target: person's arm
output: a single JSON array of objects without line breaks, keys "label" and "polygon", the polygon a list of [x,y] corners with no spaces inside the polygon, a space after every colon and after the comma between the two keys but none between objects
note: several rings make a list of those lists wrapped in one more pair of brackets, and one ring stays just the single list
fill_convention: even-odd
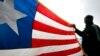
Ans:
[{"label": "person's arm", "polygon": [[76,33],[80,36],[83,37],[84,35],[84,33],[78,29],[77,29],[75,25],[73,25],[74,28]]},{"label": "person's arm", "polygon": [[83,32],[76,28],[75,31],[79,36],[83,36]]}]

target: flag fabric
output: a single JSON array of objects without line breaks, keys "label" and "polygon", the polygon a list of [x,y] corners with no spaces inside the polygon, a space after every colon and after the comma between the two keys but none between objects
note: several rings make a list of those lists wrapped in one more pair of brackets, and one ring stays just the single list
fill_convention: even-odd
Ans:
[{"label": "flag fabric", "polygon": [[77,40],[75,36],[74,28],[71,26],[73,25],[63,20],[47,8],[43,5],[40,3],[39,3],[37,7],[37,10],[33,24],[32,37],[32,47],[35,48],[39,48],[40,51],[37,51],[36,55],[43,56],[82,56],[82,50],[80,46],[78,41]]},{"label": "flag fabric", "polygon": [[0,56],[82,56],[83,54],[82,48],[80,46],[78,41],[75,36],[75,33],[73,29],[72,25],[67,22],[63,20],[40,3],[37,3],[36,0],[5,0],[2,2],[0,2],[0,50]]},{"label": "flag fabric", "polygon": [[31,36],[32,32],[32,22],[33,22],[36,11],[37,4],[36,0],[4,0],[2,3],[0,0],[0,49],[8,49],[23,48],[29,48],[31,47],[31,43],[32,37],[31,39],[32,34]]}]

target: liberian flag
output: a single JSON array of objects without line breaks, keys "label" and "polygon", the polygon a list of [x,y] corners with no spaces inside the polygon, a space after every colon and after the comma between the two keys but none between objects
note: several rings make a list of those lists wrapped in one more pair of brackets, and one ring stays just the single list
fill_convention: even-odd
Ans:
[{"label": "liberian flag", "polygon": [[4,49],[2,50],[0,50],[0,56],[83,56],[83,52],[77,39],[75,36],[75,33],[73,28],[71,24],[63,20],[43,5],[41,3],[37,3],[36,0],[5,0],[2,2],[0,2],[0,49]]},{"label": "liberian flag", "polygon": [[47,8],[43,5],[40,3],[39,3],[37,7],[37,10],[34,21],[33,22],[32,38],[32,47],[35,48],[39,48],[40,50],[41,51],[37,51],[37,56],[39,53],[39,56],[82,56],[82,50],[79,44],[79,43],[76,38],[75,35],[74,28],[73,30],[72,24],[70,24],[63,20]]}]

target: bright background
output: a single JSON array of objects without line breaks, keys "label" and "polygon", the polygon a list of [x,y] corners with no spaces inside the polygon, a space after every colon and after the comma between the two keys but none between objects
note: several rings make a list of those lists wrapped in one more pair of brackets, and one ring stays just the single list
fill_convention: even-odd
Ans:
[{"label": "bright background", "polygon": [[[37,0],[39,1],[52,11],[62,18],[63,19],[70,23],[75,24],[78,29],[82,31],[83,30],[85,26],[84,21],[84,17],[89,14],[94,16],[94,23],[100,26],[100,21],[99,23],[100,19],[99,20],[100,16],[100,0]],[[77,35],[76,35],[78,38],[81,44],[82,38]]]}]

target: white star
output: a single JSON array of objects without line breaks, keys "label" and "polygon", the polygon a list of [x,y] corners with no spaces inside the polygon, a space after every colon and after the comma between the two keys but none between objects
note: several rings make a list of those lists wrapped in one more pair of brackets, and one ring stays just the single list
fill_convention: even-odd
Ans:
[{"label": "white star", "polygon": [[17,21],[16,23],[17,19],[19,19],[26,16],[26,15],[14,9],[14,7],[13,0],[4,0],[3,4],[1,1],[0,4],[0,24],[6,23],[10,26],[12,30],[16,32],[16,34],[18,34],[19,36],[17,25]]}]

